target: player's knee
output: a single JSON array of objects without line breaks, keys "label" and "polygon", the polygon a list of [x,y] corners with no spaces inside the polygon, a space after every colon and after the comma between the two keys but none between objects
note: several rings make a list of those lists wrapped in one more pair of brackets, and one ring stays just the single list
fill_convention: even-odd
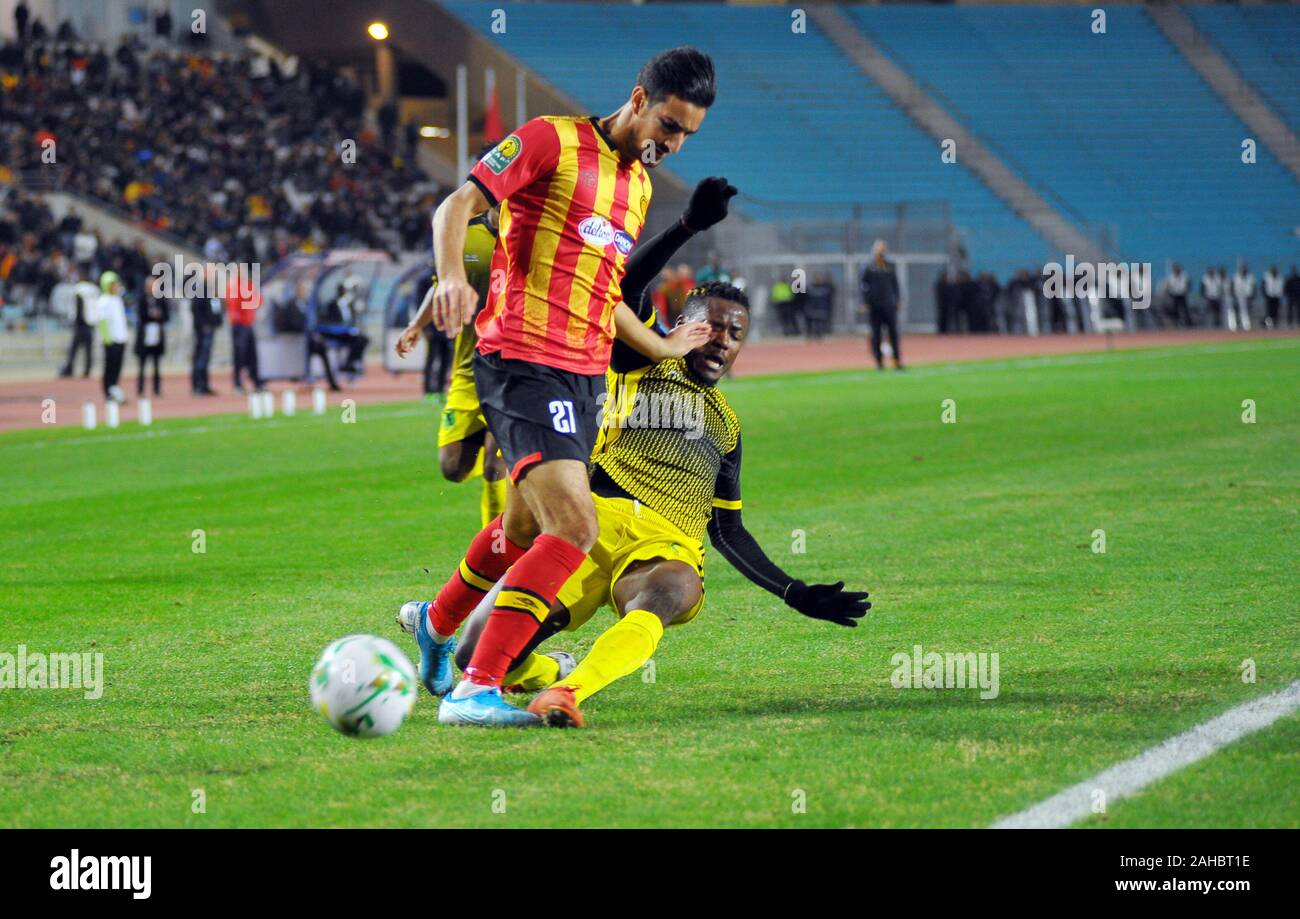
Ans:
[{"label": "player's knee", "polygon": [[504,460],[498,452],[484,462],[483,476],[486,480],[492,482],[500,481],[506,478],[508,471]]},{"label": "player's knee", "polygon": [[545,508],[545,518],[542,522],[541,531],[565,540],[588,552],[595,543],[599,533],[597,518],[589,494],[577,496],[557,493]]},{"label": "player's knee", "polygon": [[441,474],[446,480],[458,483],[463,481],[467,476],[469,470],[463,468],[462,451],[459,444],[455,444],[439,449],[439,462]]},{"label": "player's knee", "polygon": [[541,532],[536,520],[522,502],[512,503],[508,502],[503,517],[502,526],[506,538],[516,545],[525,547],[529,546]]},{"label": "player's knee", "polygon": [[650,582],[633,599],[627,608],[643,609],[655,614],[665,626],[670,625],[691,610],[699,601],[702,591],[702,585],[698,576],[683,568],[671,566],[666,570],[657,572]]},{"label": "player's knee", "polygon": [[584,552],[589,552],[595,544],[599,534],[598,524],[594,511],[585,515],[581,512],[581,508],[576,508],[574,513],[564,516],[558,523],[553,534],[579,547]]}]

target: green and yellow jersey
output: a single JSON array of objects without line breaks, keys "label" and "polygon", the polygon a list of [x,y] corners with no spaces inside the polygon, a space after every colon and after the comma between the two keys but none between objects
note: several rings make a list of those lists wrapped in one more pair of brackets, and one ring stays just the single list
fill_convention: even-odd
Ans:
[{"label": "green and yellow jersey", "polygon": [[[464,265],[468,282],[477,292],[480,311],[487,302],[491,281],[491,265],[498,237],[497,231],[488,223],[487,214],[482,214],[470,221],[467,227],[464,254]],[[452,376],[472,377],[472,361],[477,342],[474,323],[470,322],[458,333],[454,346]],[[438,279],[436,269],[432,277],[432,284],[436,286]]]}]

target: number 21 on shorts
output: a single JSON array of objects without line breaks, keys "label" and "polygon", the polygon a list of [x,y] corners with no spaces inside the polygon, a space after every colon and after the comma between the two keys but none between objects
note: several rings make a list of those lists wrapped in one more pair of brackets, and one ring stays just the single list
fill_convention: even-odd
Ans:
[{"label": "number 21 on shorts", "polygon": [[556,431],[563,434],[573,434],[576,430],[576,423],[573,402],[566,400],[555,400],[550,402],[548,408],[552,417],[553,425]]}]

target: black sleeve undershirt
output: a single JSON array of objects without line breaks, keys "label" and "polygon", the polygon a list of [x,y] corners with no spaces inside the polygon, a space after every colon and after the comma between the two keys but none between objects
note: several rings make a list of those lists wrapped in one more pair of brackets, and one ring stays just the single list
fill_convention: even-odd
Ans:
[{"label": "black sleeve undershirt", "polygon": [[[744,527],[740,509],[714,507],[708,525],[708,532],[712,545],[743,575],[753,583],[783,599],[788,588],[793,579],[768,558],[751,533]],[[741,451],[739,440],[735,449],[725,459],[715,487],[715,495],[721,499],[738,501]]]},{"label": "black sleeve undershirt", "polygon": [[496,199],[494,194],[488,189],[478,177],[472,174],[468,176],[468,180],[478,187],[481,192],[489,203],[489,208],[493,207],[497,207],[499,203]]},{"label": "black sleeve undershirt", "polygon": [[[672,257],[693,234],[678,220],[670,227],[648,240],[638,243],[628,260],[621,286],[623,299],[643,323],[653,316],[654,308],[648,289]],[[646,365],[650,360],[622,341],[615,340],[609,366],[617,373],[625,373]]]}]

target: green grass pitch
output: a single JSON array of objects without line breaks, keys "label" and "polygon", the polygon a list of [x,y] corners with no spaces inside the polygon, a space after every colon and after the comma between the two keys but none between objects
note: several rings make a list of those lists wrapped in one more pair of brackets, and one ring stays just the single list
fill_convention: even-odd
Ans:
[{"label": "green grass pitch", "polygon": [[[809,621],[755,588],[710,551],[707,603],[700,617],[662,640],[652,683],[634,674],[588,702],[588,731],[443,729],[427,694],[396,736],[364,742],[337,735],[307,705],[308,670],[329,640],[360,630],[390,637],[415,654],[391,620],[402,600],[431,596],[477,526],[479,486],[442,483],[435,463],[435,408],[415,403],[359,408],[356,424],[308,415],[259,423],[235,415],[86,433],[70,425],[1,435],[0,652],[103,652],[106,689],[97,701],[74,689],[0,689],[0,826],[982,826],[1049,796],[1216,714],[1300,678],[1296,577],[1300,524],[1300,339],[1270,340],[1163,350],[918,368],[905,374],[858,373],[746,379],[725,384],[743,424],[745,520],[777,563],[806,580],[844,580],[871,591],[875,609],[856,631]],[[1087,826],[1300,826],[1300,768],[1293,715],[1083,822]],[[927,651],[999,653],[1000,696],[982,702],[976,689],[894,689],[891,656],[919,644]],[[612,615],[605,611],[565,643],[583,652]],[[955,400],[956,424],[940,421],[945,399]],[[1255,401],[1256,423],[1242,422],[1245,399]],[[191,551],[197,529],[205,531],[206,553]],[[1256,682],[1242,681],[1244,660],[1254,661]],[[1092,551],[1097,530],[1105,530],[1106,553]]]}]

